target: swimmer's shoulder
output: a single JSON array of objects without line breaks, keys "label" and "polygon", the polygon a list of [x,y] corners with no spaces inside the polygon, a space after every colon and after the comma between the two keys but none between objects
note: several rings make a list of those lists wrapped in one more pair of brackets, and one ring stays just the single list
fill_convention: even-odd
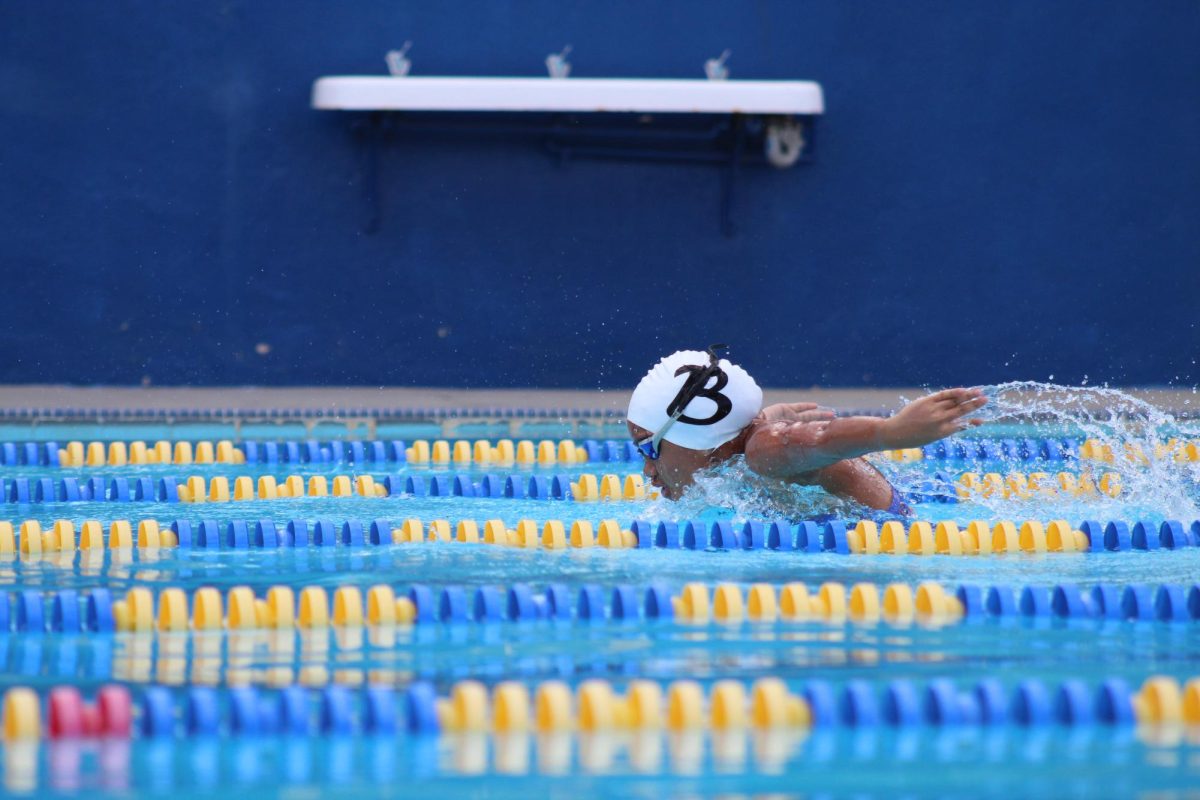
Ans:
[{"label": "swimmer's shoulder", "polygon": [[[783,414],[790,413],[789,404],[775,404],[777,405],[765,408],[748,424],[744,442],[748,444],[754,437],[756,433],[769,429],[771,425],[786,421],[778,417],[772,418],[767,413],[774,407]],[[771,475],[771,477],[784,483],[800,485],[814,485],[819,482],[821,469],[802,472]],[[751,458],[746,460],[752,471],[759,472]]]}]

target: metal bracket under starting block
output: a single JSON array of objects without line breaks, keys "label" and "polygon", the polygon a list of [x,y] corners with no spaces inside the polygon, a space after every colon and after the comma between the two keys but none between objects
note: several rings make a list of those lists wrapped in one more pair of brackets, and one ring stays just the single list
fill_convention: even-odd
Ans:
[{"label": "metal bracket under starting block", "polygon": [[734,182],[743,164],[765,164],[782,169],[811,161],[815,152],[815,122],[824,109],[820,85],[811,82],[603,79],[355,77],[320,78],[313,86],[313,108],[360,112],[352,127],[363,146],[364,199],[368,208],[367,233],[377,232],[381,224],[380,151],[383,144],[401,138],[445,141],[447,137],[487,136],[532,139],[561,164],[577,158],[709,164],[720,168],[720,222],[723,233],[733,235]]}]

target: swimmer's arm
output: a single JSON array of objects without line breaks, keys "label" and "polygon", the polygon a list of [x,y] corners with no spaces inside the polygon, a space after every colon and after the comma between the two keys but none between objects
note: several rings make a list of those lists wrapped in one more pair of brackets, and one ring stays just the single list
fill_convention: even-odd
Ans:
[{"label": "swimmer's arm", "polygon": [[764,408],[760,413],[760,417],[769,422],[785,421],[790,422],[811,422],[834,419],[836,415],[832,411],[820,408],[817,403],[779,403]]},{"label": "swimmer's arm", "polygon": [[850,417],[814,422],[767,421],[754,431],[747,442],[745,452],[748,466],[757,473],[771,477],[788,478],[798,473],[822,468],[839,461],[877,451],[921,446],[972,426],[981,424],[981,420],[965,418],[985,404],[986,400],[978,389],[950,389],[923,397],[909,404],[891,418]]}]

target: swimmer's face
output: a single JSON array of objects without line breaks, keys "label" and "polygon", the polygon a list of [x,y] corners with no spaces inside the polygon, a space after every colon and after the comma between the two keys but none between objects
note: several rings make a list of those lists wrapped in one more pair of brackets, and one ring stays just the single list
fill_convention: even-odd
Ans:
[{"label": "swimmer's face", "polygon": [[[686,488],[692,484],[696,472],[720,459],[717,452],[689,449],[662,440],[658,447],[660,458],[656,460],[644,459],[643,471],[653,485],[659,488],[663,496],[671,500],[677,500]],[[650,436],[652,432],[630,422],[626,422],[631,437],[636,443]]]}]

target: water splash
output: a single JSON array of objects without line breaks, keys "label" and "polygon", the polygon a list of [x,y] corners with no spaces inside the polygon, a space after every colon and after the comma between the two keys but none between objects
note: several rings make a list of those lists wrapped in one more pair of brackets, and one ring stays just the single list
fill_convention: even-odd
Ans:
[{"label": "water splash", "polygon": [[742,455],[697,473],[694,484],[678,502],[656,501],[662,505],[650,507],[654,512],[662,512],[660,518],[668,519],[715,518],[809,520],[823,518],[856,519],[876,513],[862,505],[836,497],[815,486],[800,486],[762,477],[749,469]]},{"label": "water splash", "polygon": [[[1062,495],[1027,498],[975,495],[955,516],[966,518],[971,511],[985,511],[990,518],[1048,518],[1052,515],[1076,519],[1194,519],[1200,516],[1200,463],[1181,461],[1167,447],[1172,441],[1183,444],[1200,438],[1200,421],[1180,419],[1163,409],[1123,391],[1107,387],[1067,386],[1035,382],[1012,382],[982,387],[989,403],[976,415],[986,423],[960,438],[1071,438],[1079,441],[1092,440],[1112,453],[1112,462],[1085,458],[1059,465],[1011,459],[985,467],[988,471],[1029,473],[1037,471],[1088,474],[1098,481],[1103,473],[1117,473],[1123,489],[1116,498],[1102,494],[1081,498]],[[911,489],[928,474],[885,463],[877,464],[902,488]],[[958,471],[977,469],[968,462],[957,466]]]}]

